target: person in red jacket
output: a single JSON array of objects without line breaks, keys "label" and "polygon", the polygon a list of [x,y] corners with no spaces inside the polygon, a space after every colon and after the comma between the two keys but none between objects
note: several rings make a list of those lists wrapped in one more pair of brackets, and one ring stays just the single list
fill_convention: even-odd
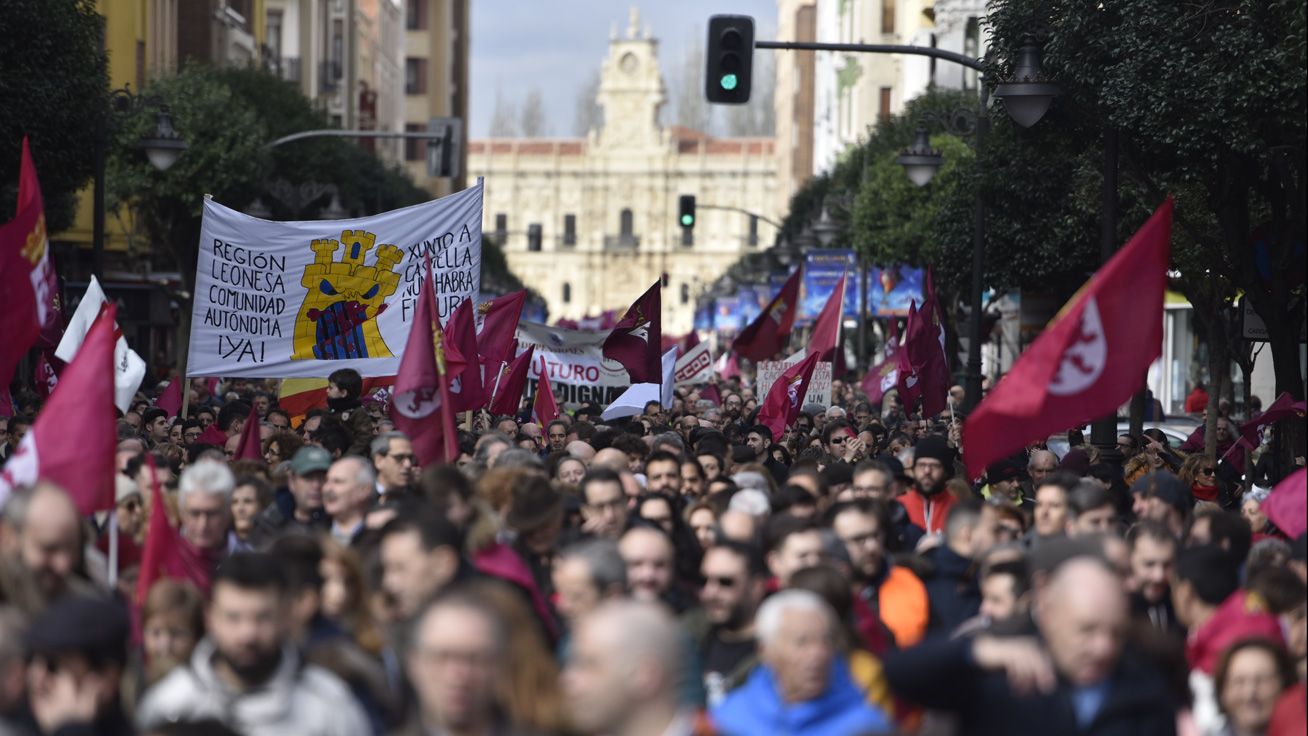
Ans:
[{"label": "person in red jacket", "polygon": [[928,534],[943,532],[947,515],[957,499],[946,490],[946,482],[952,477],[954,464],[954,453],[943,436],[928,435],[917,442],[914,448],[913,475],[915,479],[914,488],[896,500],[907,509],[910,522],[922,529]]},{"label": "person in red jacket", "polygon": [[1209,396],[1203,382],[1198,382],[1192,391],[1187,397],[1184,403],[1184,412],[1191,414],[1197,414],[1205,412],[1209,401]]}]

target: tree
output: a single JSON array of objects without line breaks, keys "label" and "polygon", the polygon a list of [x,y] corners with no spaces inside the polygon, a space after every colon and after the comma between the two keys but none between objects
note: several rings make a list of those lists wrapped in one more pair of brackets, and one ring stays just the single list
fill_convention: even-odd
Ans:
[{"label": "tree", "polygon": [[490,127],[490,136],[500,138],[507,138],[516,137],[518,133],[517,127],[516,114],[513,104],[504,97],[502,88],[497,88],[494,108],[493,109]]},{"label": "tree", "polygon": [[603,111],[597,102],[601,78],[598,70],[594,70],[578,90],[575,105],[573,132],[577,137],[586,137],[591,130],[598,130],[603,124]]},{"label": "tree", "polygon": [[539,88],[533,87],[528,93],[521,110],[519,132],[523,137],[532,138],[544,137],[550,133],[543,98]]},{"label": "tree", "polygon": [[[1082,3],[1075,0],[997,0],[991,4],[992,78],[1004,78],[1022,36],[1037,28],[1044,48],[1044,69],[1064,90],[1056,105],[1070,112],[1059,122],[1059,134],[1075,140],[1097,140],[1108,130],[1120,131],[1124,187],[1141,193],[1144,207],[1124,208],[1123,224],[1132,223],[1170,192],[1176,196],[1177,210],[1173,264],[1187,269],[1179,283],[1199,312],[1243,293],[1267,325],[1278,393],[1287,392],[1299,400],[1306,396],[1297,338],[1304,321],[1304,246],[1308,225],[1308,129],[1305,125],[1308,56],[1306,10],[1302,0],[1215,0],[1197,5],[1158,0],[1139,0],[1129,5]],[[1293,447],[1303,453],[1303,422],[1286,422],[1292,440],[1282,446],[1284,463]],[[1219,320],[1208,320],[1209,347],[1226,342]]]},{"label": "tree", "polygon": [[93,174],[97,134],[104,129],[107,113],[107,60],[100,43],[104,30],[104,19],[97,13],[95,0],[6,0],[0,4],[0,36],[5,42],[0,58],[0,160],[0,221],[12,216],[16,197],[22,137],[28,135],[34,161],[40,175],[48,232],[55,233],[69,228],[74,218],[77,193]]}]

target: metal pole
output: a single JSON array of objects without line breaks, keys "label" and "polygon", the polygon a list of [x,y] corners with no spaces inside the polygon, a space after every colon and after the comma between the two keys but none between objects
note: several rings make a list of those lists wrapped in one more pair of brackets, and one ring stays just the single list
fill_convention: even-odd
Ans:
[{"label": "metal pole", "polygon": [[[973,251],[971,305],[967,370],[965,388],[965,409],[969,413],[977,406],[982,396],[982,372],[981,343],[983,275],[986,231],[986,204],[982,189],[978,187],[974,203]],[[978,161],[983,157],[988,126],[988,104],[989,92],[984,80],[979,80],[980,94],[980,104],[976,127],[976,157]]]},{"label": "metal pole", "polygon": [[104,277],[105,226],[106,212],[105,214],[106,162],[107,131],[103,126],[98,134],[93,156],[94,160],[93,191],[92,274],[103,283]]},{"label": "metal pole", "polygon": [[[1101,262],[1107,262],[1117,250],[1116,235],[1118,215],[1118,135],[1116,130],[1109,128],[1104,131],[1104,165],[1102,189]],[[1122,457],[1116,446],[1116,412],[1092,422],[1090,443],[1098,448],[1104,461],[1120,464]]]},{"label": "metal pole", "polygon": [[807,42],[756,41],[753,47],[762,49],[789,50],[828,51],[854,53],[894,53],[925,56],[950,61],[978,71],[984,71],[984,65],[981,59],[975,58],[959,53],[937,48],[908,45],[882,44],[863,44]]},{"label": "metal pole", "polygon": [[863,367],[866,363],[866,368],[870,370],[870,360],[867,360],[867,323],[870,318],[868,312],[868,264],[866,258],[861,255],[859,265],[859,277],[860,303],[857,338],[857,356],[856,367]]}]

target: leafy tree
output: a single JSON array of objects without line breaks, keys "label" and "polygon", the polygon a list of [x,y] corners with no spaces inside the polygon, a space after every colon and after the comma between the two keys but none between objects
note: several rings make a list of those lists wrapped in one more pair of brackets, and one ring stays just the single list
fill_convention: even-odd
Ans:
[{"label": "leafy tree", "polygon": [[[994,79],[1008,73],[1014,48],[1024,33],[1035,32],[1044,49],[1044,70],[1062,86],[1057,134],[1074,141],[1098,140],[1106,129],[1120,131],[1124,193],[1139,192],[1136,206],[1124,206],[1123,226],[1132,226],[1170,191],[1178,201],[1172,261],[1183,272],[1178,284],[1196,306],[1196,316],[1206,321],[1210,348],[1226,349],[1225,330],[1213,316],[1240,291],[1267,324],[1278,392],[1305,397],[1297,337],[1304,320],[1304,242],[1308,225],[1305,174],[1308,167],[1308,103],[1308,24],[1303,0],[1214,0],[1198,5],[1159,0],[1139,0],[1128,5],[1067,0],[995,0],[990,7]],[[1294,445],[1303,450],[1303,424],[1290,422]]]},{"label": "leafy tree", "polygon": [[69,228],[74,218],[77,192],[93,174],[97,132],[103,129],[106,114],[107,60],[100,43],[105,26],[93,0],[6,0],[0,4],[0,38],[5,39],[0,57],[0,219],[11,217],[16,197],[22,137],[27,134],[41,181],[48,230],[53,233]]}]

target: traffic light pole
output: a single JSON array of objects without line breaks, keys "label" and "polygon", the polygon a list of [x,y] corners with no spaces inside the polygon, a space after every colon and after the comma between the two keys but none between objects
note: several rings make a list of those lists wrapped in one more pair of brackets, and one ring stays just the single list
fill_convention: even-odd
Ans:
[{"label": "traffic light pole", "polygon": [[759,220],[771,225],[779,230],[782,229],[782,224],[778,222],[760,214],[738,207],[700,204],[696,204],[697,209],[728,211],[736,212],[748,215],[756,218]]},{"label": "traffic light pole", "polygon": [[910,45],[880,44],[864,44],[805,42],[755,41],[754,46],[761,49],[828,51],[855,53],[903,54],[925,56],[953,62],[981,72],[984,66],[980,59],[943,49]]}]

